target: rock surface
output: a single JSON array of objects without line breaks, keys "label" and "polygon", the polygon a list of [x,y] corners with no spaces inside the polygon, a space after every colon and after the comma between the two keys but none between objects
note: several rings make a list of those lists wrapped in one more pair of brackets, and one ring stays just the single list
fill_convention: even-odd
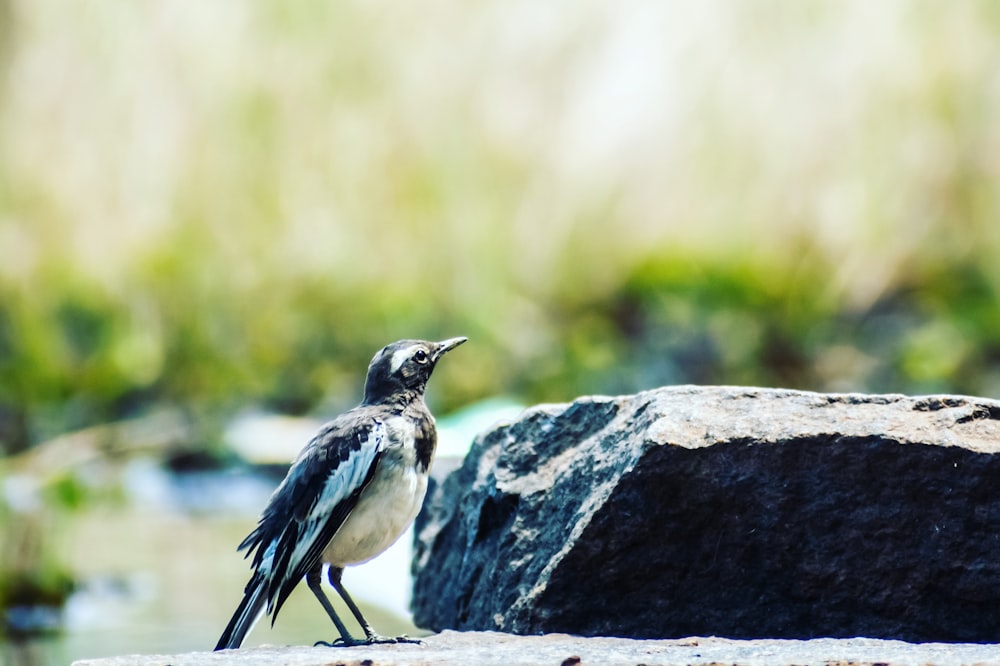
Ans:
[{"label": "rock surface", "polygon": [[716,635],[738,638],[878,637],[918,641],[1000,642],[1000,402],[959,396],[831,395],[782,390],[688,386],[659,389],[631,396],[583,398],[571,404],[538,406],[478,437],[462,467],[437,486],[418,521],[413,608],[417,625],[431,629],[498,630],[520,634],[552,633],[645,638]]},{"label": "rock surface", "polygon": [[715,638],[693,638],[671,641],[643,641],[615,638],[583,638],[559,634],[543,636],[519,636],[489,632],[446,632],[423,639],[424,645],[387,645],[348,648],[266,647],[218,652],[204,652],[175,655],[126,656],[73,662],[75,666],[219,666],[226,664],[245,666],[270,666],[275,663],[290,666],[382,666],[397,665],[418,666],[511,666],[614,666],[619,665],[676,666],[702,664],[730,664],[744,666],[779,666],[783,664],[884,664],[888,666],[921,666],[932,663],[938,666],[957,666],[961,664],[1000,664],[1000,647],[994,645],[938,644],[915,645],[901,642],[868,639],[792,641],[785,640],[737,641]]}]

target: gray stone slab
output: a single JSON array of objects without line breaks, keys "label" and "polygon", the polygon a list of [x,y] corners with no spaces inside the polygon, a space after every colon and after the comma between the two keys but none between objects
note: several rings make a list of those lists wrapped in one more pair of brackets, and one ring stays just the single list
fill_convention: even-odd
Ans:
[{"label": "gray stone slab", "polygon": [[138,655],[78,661],[73,666],[219,666],[223,664],[258,666],[281,664],[289,666],[471,666],[522,666],[614,666],[618,665],[675,666],[725,664],[744,666],[765,666],[827,664],[884,664],[888,666],[955,666],[969,664],[1000,664],[1000,646],[985,644],[914,644],[897,641],[870,639],[761,640],[744,641],[715,638],[688,638],[676,640],[641,640],[614,638],[584,638],[560,634],[541,636],[518,636],[493,632],[446,632],[425,638],[423,645],[389,645],[347,648],[265,647],[219,652],[203,652],[174,655]]}]

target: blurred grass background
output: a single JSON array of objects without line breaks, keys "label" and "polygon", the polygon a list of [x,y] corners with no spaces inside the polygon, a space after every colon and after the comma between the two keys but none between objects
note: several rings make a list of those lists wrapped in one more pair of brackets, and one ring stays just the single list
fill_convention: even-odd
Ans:
[{"label": "blurred grass background", "polygon": [[[230,506],[204,515],[165,500],[149,506],[133,491],[163,484],[140,459],[152,455],[191,497],[206,491],[179,478],[206,449],[221,453],[222,434],[235,415],[252,409],[326,417],[358,402],[367,361],[394,338],[468,336],[471,342],[438,370],[429,397],[437,414],[498,394],[525,403],[569,400],[581,394],[629,392],[671,383],[744,384],[836,391],[957,392],[1000,397],[1000,3],[906,0],[715,0],[427,3],[194,0],[97,1],[0,0],[0,455],[0,474],[0,607],[64,601],[71,590],[146,572],[162,588],[114,613],[81,601],[51,664],[87,654],[202,649],[209,645],[245,575],[231,548],[252,520]],[[304,642],[329,630],[305,594],[298,619],[253,639]],[[237,493],[228,469],[213,476],[246,513],[264,500]],[[196,604],[179,583],[209,570],[224,584],[204,585]],[[191,607],[204,609],[193,633]],[[82,606],[96,619],[72,620]]]},{"label": "blurred grass background", "polygon": [[1000,396],[1000,5],[989,0],[952,3],[910,1],[530,2],[425,3],[186,0],[163,2],[0,0],[0,443],[10,453],[62,432],[172,404],[202,415],[225,415],[250,405],[294,413],[329,413],[357,401],[366,363],[380,346],[396,338],[468,335],[472,344],[439,371],[431,396],[439,412],[496,393],[545,402],[685,382],[775,385],[820,390],[959,392]]}]

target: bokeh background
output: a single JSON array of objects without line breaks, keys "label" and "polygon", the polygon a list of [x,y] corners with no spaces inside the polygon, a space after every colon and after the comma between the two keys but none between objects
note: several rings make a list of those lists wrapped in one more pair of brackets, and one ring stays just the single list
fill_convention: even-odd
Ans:
[{"label": "bokeh background", "polygon": [[[227,435],[249,413],[325,418],[357,402],[367,360],[394,338],[468,336],[471,341],[438,369],[429,400],[438,415],[503,395],[509,405],[569,400],[580,394],[630,392],[672,383],[747,384],[821,390],[1000,395],[1000,5],[994,2],[716,0],[426,3],[197,0],[76,2],[0,0],[0,526],[0,600],[9,610],[45,595],[71,602],[48,637],[23,640],[8,626],[3,658],[32,664],[128,651],[210,648],[234,605],[247,570],[233,551],[274,482],[260,477]],[[329,630],[303,591],[301,620],[282,617],[275,632],[257,629],[257,642],[315,641]],[[306,626],[306,636],[280,634],[281,624]],[[233,483],[258,489],[236,496]]]}]

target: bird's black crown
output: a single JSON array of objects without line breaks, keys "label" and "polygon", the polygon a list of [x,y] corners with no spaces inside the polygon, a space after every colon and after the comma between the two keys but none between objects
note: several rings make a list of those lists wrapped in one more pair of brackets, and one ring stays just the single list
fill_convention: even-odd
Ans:
[{"label": "bird's black crown", "polygon": [[407,402],[423,395],[428,380],[438,360],[447,352],[466,341],[466,337],[457,337],[437,342],[418,340],[401,340],[386,346],[375,355],[369,365],[365,387],[364,404],[372,404],[391,402]]}]

